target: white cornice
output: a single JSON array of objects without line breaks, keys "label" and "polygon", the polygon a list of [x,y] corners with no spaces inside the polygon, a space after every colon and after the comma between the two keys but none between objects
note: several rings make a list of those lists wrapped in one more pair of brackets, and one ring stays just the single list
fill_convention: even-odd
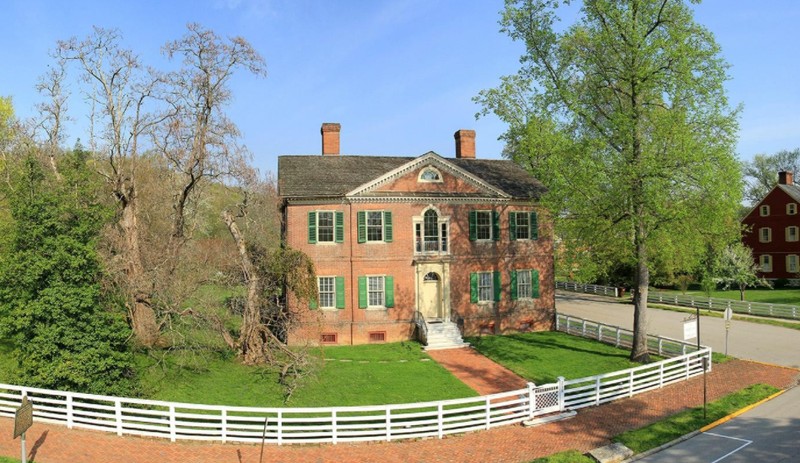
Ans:
[{"label": "white cornice", "polygon": [[510,199],[510,195],[495,187],[485,182],[479,178],[451,163],[434,152],[431,151],[367,183],[360,186],[345,194],[348,199],[352,199],[367,192],[372,191],[385,184],[413,170],[421,167],[425,165],[432,165],[457,177],[483,190],[487,193],[496,195],[500,198],[506,199]]}]

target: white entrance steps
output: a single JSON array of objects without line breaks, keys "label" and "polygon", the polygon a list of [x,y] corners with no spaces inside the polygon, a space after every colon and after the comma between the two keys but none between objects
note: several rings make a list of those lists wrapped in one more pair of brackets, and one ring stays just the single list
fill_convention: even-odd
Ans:
[{"label": "white entrance steps", "polygon": [[458,327],[455,323],[448,321],[437,321],[431,320],[425,322],[427,327],[427,344],[423,350],[436,350],[458,348],[469,346],[469,343],[465,343],[462,338]]}]

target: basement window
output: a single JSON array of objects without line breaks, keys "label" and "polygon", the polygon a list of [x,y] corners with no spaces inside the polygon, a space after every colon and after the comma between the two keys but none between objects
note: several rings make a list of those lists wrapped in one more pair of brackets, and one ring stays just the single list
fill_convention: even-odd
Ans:
[{"label": "basement window", "polygon": [[385,331],[382,331],[378,332],[369,332],[369,342],[372,343],[382,343],[386,341],[386,333]]},{"label": "basement window", "polygon": [[320,337],[320,340],[321,344],[338,344],[338,337],[337,333],[322,333]]}]

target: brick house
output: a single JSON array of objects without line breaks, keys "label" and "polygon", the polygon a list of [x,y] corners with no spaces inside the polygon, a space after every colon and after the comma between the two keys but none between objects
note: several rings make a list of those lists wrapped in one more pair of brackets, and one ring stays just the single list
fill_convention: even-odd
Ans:
[{"label": "brick house", "polygon": [[340,155],[340,124],[322,124],[322,155],[290,155],[278,157],[278,190],[281,201],[284,240],[290,247],[303,251],[315,262],[319,291],[317,300],[306,304],[290,297],[290,304],[309,306],[302,312],[302,327],[290,336],[290,343],[304,339],[325,344],[354,344],[411,340],[422,331],[427,334],[430,347],[434,333],[456,332],[453,343],[460,344],[460,334],[550,329],[554,314],[553,244],[551,220],[535,203],[545,187],[512,161],[475,159],[475,131],[461,130],[455,133],[455,158],[445,158],[431,151],[417,157],[395,157]]},{"label": "brick house", "polygon": [[744,244],[752,249],[754,257],[761,270],[759,275],[767,280],[786,279],[796,280],[800,271],[800,215],[798,215],[798,204],[800,204],[800,187],[794,184],[792,172],[779,172],[779,183],[741,220],[745,228],[742,240]]}]

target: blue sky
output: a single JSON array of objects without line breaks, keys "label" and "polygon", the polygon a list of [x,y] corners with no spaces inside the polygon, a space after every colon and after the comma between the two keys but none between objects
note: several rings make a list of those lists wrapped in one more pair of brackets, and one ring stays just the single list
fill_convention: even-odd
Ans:
[{"label": "blue sky", "polygon": [[[187,22],[198,22],[220,35],[244,37],[264,56],[269,76],[263,80],[241,73],[233,81],[235,99],[227,112],[238,125],[259,169],[275,172],[279,154],[319,154],[321,122],[342,123],[341,148],[344,154],[418,155],[431,150],[448,157],[454,154],[453,132],[462,128],[475,129],[478,158],[499,158],[503,145],[496,140],[506,127],[494,117],[474,119],[479,108],[470,100],[482,89],[496,86],[501,75],[515,73],[522,47],[497,31],[502,0],[414,0],[400,1],[352,0],[181,0],[96,1],[0,0],[0,16],[4,18],[0,34],[0,95],[12,96],[18,116],[31,117],[40,98],[33,87],[51,61],[47,54],[59,39],[88,36],[93,25],[121,30],[125,45],[138,53],[144,62],[159,67],[161,45],[183,35]],[[800,46],[796,32],[800,19],[800,1],[708,0],[695,7],[696,20],[710,29],[720,44],[733,78],[727,85],[731,102],[744,104],[738,150],[741,160],[751,159],[753,155],[800,147]],[[73,112],[74,121],[69,128],[69,145],[79,137],[85,139],[86,115]],[[74,90],[73,110],[81,107]]]}]

